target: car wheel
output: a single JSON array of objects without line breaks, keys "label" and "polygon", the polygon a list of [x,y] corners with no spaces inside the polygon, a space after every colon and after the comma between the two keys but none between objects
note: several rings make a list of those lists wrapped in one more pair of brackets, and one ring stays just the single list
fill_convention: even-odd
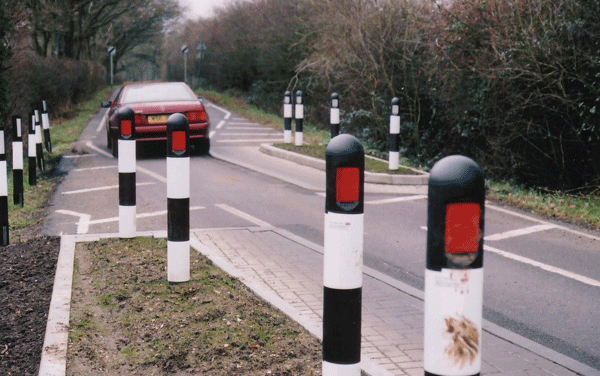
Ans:
[{"label": "car wheel", "polygon": [[208,155],[210,150],[210,139],[206,138],[202,138],[204,139],[197,140],[195,144],[195,149],[197,154],[200,155]]}]

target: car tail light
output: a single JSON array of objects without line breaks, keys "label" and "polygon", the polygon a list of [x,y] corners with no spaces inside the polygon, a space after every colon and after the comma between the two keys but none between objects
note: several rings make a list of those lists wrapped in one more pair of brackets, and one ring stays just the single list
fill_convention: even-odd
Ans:
[{"label": "car tail light", "polygon": [[135,122],[136,126],[147,125],[147,119],[145,115],[139,114],[135,114]]},{"label": "car tail light", "polygon": [[189,123],[195,123],[204,122],[208,121],[208,117],[206,111],[201,110],[203,111],[190,111],[185,113],[186,118],[188,119]]}]

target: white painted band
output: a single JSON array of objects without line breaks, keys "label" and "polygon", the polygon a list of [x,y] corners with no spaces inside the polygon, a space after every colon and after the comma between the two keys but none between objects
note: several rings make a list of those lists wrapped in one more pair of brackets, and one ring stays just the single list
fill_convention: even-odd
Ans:
[{"label": "white painted band", "polygon": [[123,173],[132,173],[136,172],[136,142],[133,140],[124,140],[118,139],[118,151],[119,155],[118,160],[118,172]]},{"label": "white painted band", "polygon": [[48,113],[42,113],[42,125],[43,129],[49,129],[50,125],[49,122],[49,118]]},{"label": "white painted band", "polygon": [[18,170],[23,170],[24,163],[23,160],[23,142],[21,141],[17,141],[13,142],[13,170],[17,169]]},{"label": "white painted band", "polygon": [[390,133],[393,134],[399,134],[400,132],[400,116],[395,115],[391,115],[390,118]]},{"label": "white painted band", "polygon": [[127,206],[119,205],[119,238],[134,238],[136,235],[136,206]]},{"label": "white painted band", "polygon": [[303,144],[303,132],[295,132],[295,146],[302,146]]},{"label": "white painted band", "polygon": [[364,214],[351,214],[325,213],[324,243],[324,286],[329,288],[338,289],[353,289],[362,287],[363,250],[364,228]]},{"label": "white painted band", "polygon": [[290,130],[284,130],[284,143],[291,143],[292,141],[292,131]]},{"label": "white painted band", "polygon": [[4,130],[0,130],[0,154],[4,154],[6,153],[5,148],[5,139]]},{"label": "white painted band", "polygon": [[183,198],[190,198],[190,158],[188,157],[181,158],[167,157],[167,198],[172,198],[176,199]]},{"label": "white painted band", "polygon": [[16,120],[17,136],[18,137],[22,137],[22,122],[21,118],[17,118]]},{"label": "white painted band", "polygon": [[292,118],[293,115],[292,110],[292,104],[284,104],[284,115],[283,113],[284,118]]},{"label": "white painted band", "polygon": [[340,109],[338,108],[331,108],[330,115],[330,124],[339,124],[340,122]]},{"label": "white painted band", "polygon": [[458,376],[478,374],[481,370],[482,322],[483,284],[484,272],[482,267],[478,269],[443,269],[439,272],[426,269],[425,274],[424,349],[424,370],[431,373],[441,375]]},{"label": "white painted band", "polygon": [[302,119],[304,116],[304,105],[302,104],[296,104],[295,107],[295,118],[298,119]]},{"label": "white painted band", "polygon": [[391,152],[390,150],[389,155],[389,169],[392,170],[398,170],[399,168],[399,152]]},{"label": "white painted band", "polygon": [[185,282],[190,280],[190,241],[177,242],[169,241],[167,243],[167,264],[168,282]]},{"label": "white painted band", "polygon": [[7,163],[4,159],[4,161],[0,161],[0,196],[8,196],[8,186],[7,167]]},{"label": "white painted band", "polygon": [[42,142],[42,137],[41,126],[38,122],[35,127],[35,135],[36,143],[41,144]]},{"label": "white painted band", "polygon": [[35,134],[28,134],[28,156],[31,157],[35,157],[37,156],[36,151],[36,145],[35,138]]},{"label": "white painted band", "polygon": [[336,364],[325,361],[322,362],[322,376],[361,376],[361,370],[360,363],[350,364]]}]

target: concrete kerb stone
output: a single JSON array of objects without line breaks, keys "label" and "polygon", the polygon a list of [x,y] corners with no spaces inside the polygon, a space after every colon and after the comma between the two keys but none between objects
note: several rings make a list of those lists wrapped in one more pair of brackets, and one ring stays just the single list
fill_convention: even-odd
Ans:
[{"label": "concrete kerb stone", "polygon": [[[428,183],[429,174],[419,170],[403,166],[418,173],[420,175],[403,175],[380,173],[365,172],[365,183],[397,185],[427,185]],[[270,144],[262,144],[260,147],[260,151],[268,155],[311,167],[317,169],[325,171],[325,160],[308,156],[278,148]]]}]

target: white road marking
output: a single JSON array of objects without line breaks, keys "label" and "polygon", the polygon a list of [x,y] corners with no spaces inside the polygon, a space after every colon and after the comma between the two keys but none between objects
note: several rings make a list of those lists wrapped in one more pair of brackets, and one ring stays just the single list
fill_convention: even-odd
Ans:
[{"label": "white road marking", "polygon": [[415,195],[411,196],[407,196],[399,197],[392,198],[365,202],[365,204],[371,204],[375,205],[391,203],[409,201],[413,201],[417,200],[426,199],[428,195]]},{"label": "white road marking", "polygon": [[89,142],[86,142],[86,146],[104,155],[110,157],[108,158],[113,158],[112,154],[105,151],[94,145],[93,145],[91,141],[87,141]]},{"label": "white road marking", "polygon": [[280,138],[276,139],[250,139],[230,140],[217,140],[214,142],[221,143],[234,143],[253,142],[283,142],[283,138]]},{"label": "white road marking", "polygon": [[558,229],[574,234],[579,236],[598,241],[600,241],[600,237],[589,234],[563,226],[554,224],[550,222],[542,220],[513,211],[492,205],[486,202],[486,209],[490,209],[521,218],[531,221],[546,225],[554,225]]},{"label": "white road marking", "polygon": [[63,155],[63,158],[68,159],[74,159],[84,157],[88,157],[95,156],[95,154],[78,154],[76,155]]},{"label": "white road marking", "polygon": [[216,105],[212,103],[210,103],[206,105],[209,106],[210,106],[224,113],[225,113],[224,119],[229,119],[231,115],[231,112],[227,111],[227,110]]},{"label": "white road marking", "polygon": [[263,132],[279,132],[280,134],[280,131],[271,128],[263,127],[259,125],[258,125],[254,127],[243,127],[229,126],[225,129],[230,130],[251,130]]},{"label": "white road marking", "polygon": [[[484,251],[491,252],[509,259],[542,269],[549,272],[560,275],[567,278],[595,287],[600,287],[600,281],[588,277],[546,264],[529,258],[505,251],[489,246],[484,244]],[[421,229],[426,231],[428,230],[427,226],[422,226]]]},{"label": "white road marking", "polygon": [[136,170],[147,175],[156,179],[164,183],[168,182],[166,181],[168,180],[164,177],[154,172],[137,165],[136,168]]},{"label": "white road marking", "polygon": [[91,215],[83,213],[80,213],[68,210],[56,210],[57,213],[79,217],[77,228],[77,234],[85,234],[88,232]]},{"label": "white road marking", "polygon": [[247,119],[243,119],[243,118],[241,119],[233,119],[231,120],[231,124],[238,125],[251,125],[260,126],[260,124],[259,123],[251,122],[247,122]]},{"label": "white road marking", "polygon": [[542,224],[519,229],[500,233],[484,237],[486,241],[496,241],[525,235],[543,231],[556,228],[556,225],[548,224]]},{"label": "white road marking", "polygon": [[590,278],[559,268],[525,257],[521,256],[492,247],[484,245],[484,250],[490,252],[497,254],[506,258],[533,266],[564,277],[572,279],[581,283],[589,285],[595,287],[600,287],[600,281]]},{"label": "white road marking", "polygon": [[226,211],[243,219],[253,223],[261,227],[273,227],[272,225],[259,219],[239,210],[232,207],[226,204],[217,204],[216,206]]},{"label": "white road marking", "polygon": [[[264,137],[265,136],[269,136],[269,134],[261,133],[237,133],[233,132],[235,133],[220,133],[221,136],[260,136]],[[281,135],[279,134],[273,133],[272,136],[275,137],[281,137]]]},{"label": "white road marking", "polygon": [[216,134],[216,130],[215,132],[214,130],[209,133],[209,138],[211,138]]},{"label": "white road marking", "polygon": [[225,120],[222,120],[217,124],[216,129],[221,129],[226,122]]},{"label": "white road marking", "polygon": [[[73,194],[85,193],[104,190],[117,189],[119,188],[119,185],[112,185],[110,186],[106,186],[91,188],[76,190],[63,192],[62,194],[66,195]],[[136,187],[139,186],[144,186],[157,184],[153,182],[146,182],[144,183],[136,183]]]},{"label": "white road marking", "polygon": [[75,169],[72,171],[78,171],[76,172],[85,171],[91,171],[105,169],[115,169],[119,166],[115,165],[111,165],[113,166],[102,166],[98,167],[84,168]]}]

